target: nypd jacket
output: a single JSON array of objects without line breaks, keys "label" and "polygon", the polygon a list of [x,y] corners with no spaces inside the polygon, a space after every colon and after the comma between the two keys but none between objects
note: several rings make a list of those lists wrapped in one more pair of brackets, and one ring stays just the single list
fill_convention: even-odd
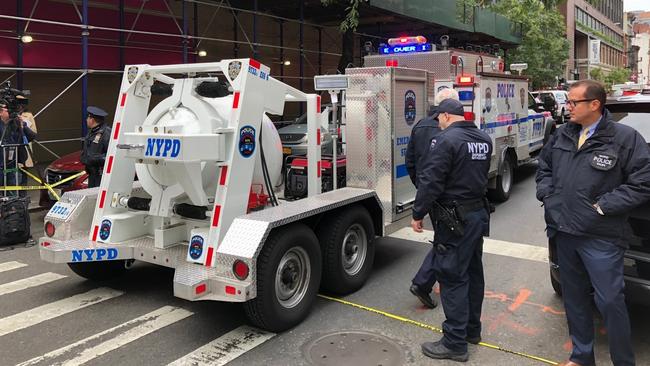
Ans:
[{"label": "nypd jacket", "polygon": [[[587,236],[611,238],[622,246],[627,246],[624,239],[631,233],[627,223],[628,211],[650,199],[650,153],[646,142],[640,134],[632,128],[612,121],[609,113],[606,109],[602,118],[592,136],[578,150],[577,143],[581,126],[574,123],[565,124],[559,128],[541,152],[536,176],[538,200],[543,202],[548,235],[552,236],[558,231],[580,236]],[[604,215],[600,215],[594,207],[597,202]]]},{"label": "nypd jacket", "polygon": [[111,128],[103,122],[102,124],[90,130],[83,143],[83,149],[81,157],[81,162],[85,165],[87,173],[97,175],[102,173],[104,163],[110,140]]},{"label": "nypd jacket", "polygon": [[438,114],[436,113],[433,115],[425,118],[419,121],[412,129],[410,139],[406,149],[405,163],[408,173],[413,184],[417,187],[417,173],[421,164],[422,157],[427,155],[432,139],[441,132],[437,118]]},{"label": "nypd jacket", "polygon": [[488,175],[492,151],[492,143],[490,137],[485,133],[477,128],[473,122],[463,121],[454,123],[435,137],[430,144],[430,150],[422,159],[421,171],[417,173],[418,182],[412,217],[416,220],[421,220],[433,206],[433,201],[448,202],[453,200],[464,201],[483,198],[487,189]]}]

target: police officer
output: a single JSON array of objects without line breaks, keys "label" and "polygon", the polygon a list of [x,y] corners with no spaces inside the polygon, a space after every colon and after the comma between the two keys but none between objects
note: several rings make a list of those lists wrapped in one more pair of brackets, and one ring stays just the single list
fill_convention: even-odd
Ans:
[{"label": "police officer", "polygon": [[[457,91],[450,88],[445,88],[436,94],[433,106],[429,116],[421,120],[413,127],[407,148],[405,159],[406,168],[413,184],[417,187],[417,177],[418,167],[420,167],[422,158],[428,155],[431,140],[439,134],[441,130],[439,126],[437,107],[442,100],[451,99],[459,100]],[[410,292],[417,297],[423,304],[429,308],[435,308],[437,304],[430,294],[436,281],[433,269],[433,249],[431,249],[427,255],[412,281]],[[430,218],[433,218],[430,212]]]},{"label": "police officer", "polygon": [[105,117],[109,114],[102,109],[94,106],[90,106],[86,109],[88,114],[86,121],[89,131],[83,143],[83,149],[81,157],[81,162],[85,165],[85,169],[88,174],[88,187],[96,187],[100,185],[101,180],[101,176],[110,139],[111,128],[105,124]]},{"label": "police officer", "polygon": [[547,235],[555,240],[564,302],[573,349],[569,360],[560,365],[594,365],[594,329],[591,308],[591,295],[592,287],[595,304],[603,317],[608,336],[611,359],[614,365],[635,365],[635,359],[632,347],[630,324],[624,297],[624,252],[627,246],[627,236],[631,231],[627,221],[629,210],[650,199],[650,155],[644,138],[632,128],[612,121],[610,114],[605,108],[606,92],[602,85],[592,80],[582,80],[571,85],[567,102],[571,120],[557,130],[541,152],[536,178],[538,199],[544,203]]},{"label": "police officer", "polygon": [[464,361],[468,359],[467,342],[480,343],[481,324],[480,320],[484,291],[482,256],[483,235],[487,235],[489,228],[489,215],[484,197],[487,190],[488,174],[493,145],[489,136],[477,128],[474,122],[465,121],[463,105],[459,101],[448,99],[441,102],[438,108],[440,126],[444,130],[430,142],[430,152],[422,163],[422,172],[418,174],[418,188],[413,210],[411,226],[417,232],[422,232],[422,219],[434,206],[434,247],[436,251],[433,260],[434,271],[441,288],[441,300],[446,318],[443,324],[444,335],[440,341],[422,343],[422,353],[431,358]]}]

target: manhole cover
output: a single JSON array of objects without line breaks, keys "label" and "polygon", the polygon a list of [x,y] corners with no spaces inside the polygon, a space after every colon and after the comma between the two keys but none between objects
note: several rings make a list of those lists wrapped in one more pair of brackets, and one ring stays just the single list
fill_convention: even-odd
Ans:
[{"label": "manhole cover", "polygon": [[334,365],[338,366],[343,365],[368,366],[395,366],[404,364],[403,353],[398,345],[391,340],[381,335],[360,331],[335,332],[322,336],[306,345],[306,357],[312,364],[322,366]]}]

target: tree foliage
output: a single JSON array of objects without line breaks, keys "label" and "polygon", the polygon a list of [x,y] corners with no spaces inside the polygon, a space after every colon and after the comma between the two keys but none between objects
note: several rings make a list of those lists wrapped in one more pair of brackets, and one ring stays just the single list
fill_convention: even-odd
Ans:
[{"label": "tree foliage", "polygon": [[509,50],[506,54],[506,63],[528,63],[528,68],[525,72],[530,78],[534,89],[546,86],[554,86],[556,82],[556,77],[560,77],[564,74],[565,64],[568,57],[569,44],[566,38],[565,32],[566,26],[563,18],[557,9],[557,1],[549,0],[545,1],[537,0],[501,0],[488,7],[489,8],[513,21],[522,23],[523,32],[521,45],[513,50]]},{"label": "tree foliage", "polygon": [[624,83],[629,80],[631,74],[631,70],[623,68],[617,68],[612,70],[608,73],[604,72],[601,68],[594,68],[590,70],[590,77],[595,80],[602,82],[608,90],[611,90],[612,85],[616,84],[620,84]]},{"label": "tree foliage", "polygon": [[339,29],[341,33],[345,33],[347,31],[356,31],[359,23],[359,12],[358,10],[361,0],[321,0],[321,3],[325,6],[337,3],[335,4],[347,5],[345,9],[346,14],[345,17],[340,24]]}]

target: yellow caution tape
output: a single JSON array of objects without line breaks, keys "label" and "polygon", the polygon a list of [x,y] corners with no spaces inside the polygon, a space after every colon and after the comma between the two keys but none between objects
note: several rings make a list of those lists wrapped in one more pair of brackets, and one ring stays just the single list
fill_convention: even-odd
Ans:
[{"label": "yellow caution tape", "polygon": [[[412,325],[437,332],[442,333],[442,329],[414,320],[366,306],[358,304],[341,299],[319,294],[318,295],[319,297],[363,310],[377,314]],[[478,345],[485,347],[516,355],[541,362],[551,365],[558,365],[558,362],[553,361],[540,357],[520,352],[507,349],[500,346],[482,342]]]},{"label": "yellow caution tape", "polygon": [[55,192],[53,188],[59,185],[75,179],[85,174],[85,171],[80,172],[71,176],[61,180],[51,185],[44,182],[39,178],[28,171],[22,168],[19,169],[26,174],[38,183],[43,184],[40,186],[0,186],[0,191],[7,191],[30,190],[41,190],[46,189],[54,196],[57,201],[60,200],[59,195]]}]

